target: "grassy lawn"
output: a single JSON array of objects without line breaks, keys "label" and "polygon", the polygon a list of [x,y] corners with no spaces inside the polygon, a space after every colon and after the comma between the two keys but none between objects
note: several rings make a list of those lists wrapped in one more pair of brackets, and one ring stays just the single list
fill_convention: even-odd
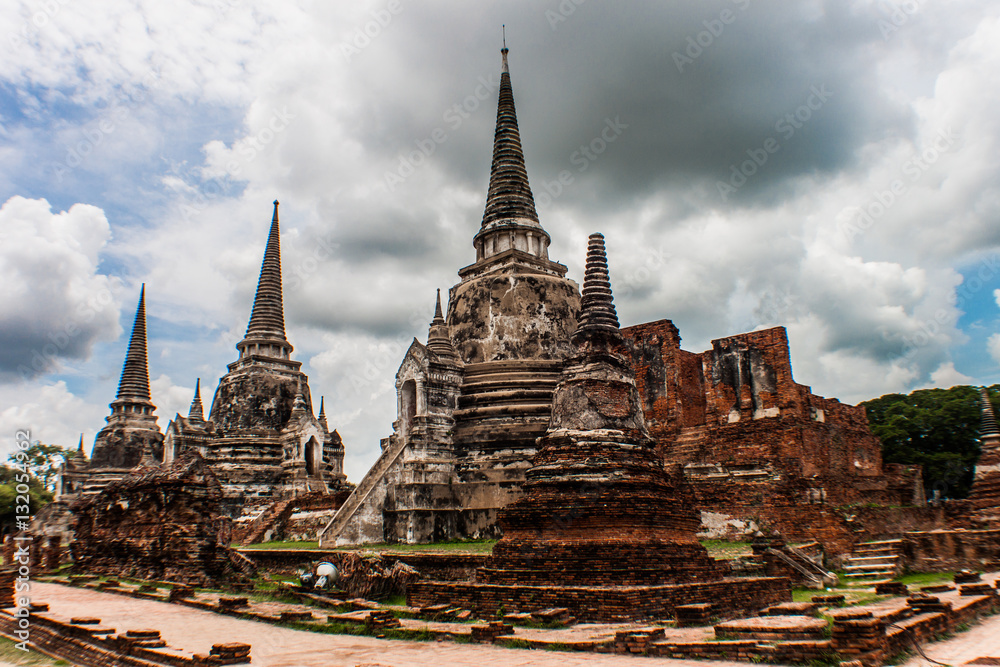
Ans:
[{"label": "grassy lawn", "polygon": [[[432,552],[449,551],[473,553],[490,553],[497,540],[470,540],[468,541],[457,541],[427,544],[372,544],[332,548],[330,551],[374,551],[397,552]],[[302,542],[271,542],[255,544],[242,548],[251,549],[318,549],[318,542],[300,541]]]},{"label": "grassy lawn", "polygon": [[945,572],[941,573],[921,573],[907,574],[894,579],[907,585],[914,585],[923,586],[946,583],[953,584],[954,572]]},{"label": "grassy lawn", "polygon": [[56,660],[36,651],[32,650],[25,652],[15,647],[16,642],[5,637],[0,637],[0,664],[4,665],[29,666],[67,666],[72,664],[64,660]]},{"label": "grassy lawn", "polygon": [[[477,554],[490,553],[497,540],[458,540],[454,541],[425,544],[371,544],[330,548],[331,551],[425,552],[461,552]],[[706,548],[710,556],[716,559],[730,559],[753,554],[749,542],[731,542],[719,540],[705,540],[700,543]],[[317,541],[302,541],[296,542],[282,541],[255,544],[239,548],[252,549],[319,549]]]},{"label": "grassy lawn", "polygon": [[238,545],[233,545],[233,548],[256,549],[318,549],[319,545],[318,541],[282,541],[278,542],[269,542],[253,544],[242,548]]},{"label": "grassy lawn", "polygon": [[366,545],[359,547],[343,547],[338,550],[355,550],[401,552],[435,552],[448,551],[472,553],[491,553],[496,540],[470,540],[468,541],[456,541],[426,544],[388,544]]}]

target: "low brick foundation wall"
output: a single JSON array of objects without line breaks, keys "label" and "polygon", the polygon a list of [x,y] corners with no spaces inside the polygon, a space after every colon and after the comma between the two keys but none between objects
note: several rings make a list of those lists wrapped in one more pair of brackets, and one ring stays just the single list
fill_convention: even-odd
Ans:
[{"label": "low brick foundation wall", "polygon": [[[471,581],[476,570],[486,564],[490,554],[451,553],[404,553],[385,551],[379,553],[389,566],[397,562],[401,562],[412,567],[418,571],[423,579],[439,581]],[[259,569],[274,574],[294,574],[304,565],[318,561],[327,561],[337,565],[347,552],[341,551],[302,549],[237,549],[240,553],[252,560]]]},{"label": "low brick foundation wall", "polygon": [[[155,632],[155,638],[160,639],[157,631],[121,631],[118,635],[95,632],[101,628],[95,625],[75,625],[61,622],[43,615],[32,614],[30,618],[30,643],[32,647],[63,658],[75,665],[83,667],[206,667],[222,664],[250,664],[251,658],[230,663],[222,663],[208,655],[194,655],[168,647],[161,641],[149,641],[149,637]],[[0,633],[16,640],[19,621],[9,611],[0,610]],[[240,646],[249,651],[249,645],[234,644],[225,646]]]},{"label": "low brick foundation wall", "polygon": [[944,572],[966,569],[977,571],[996,569],[1000,562],[1000,529],[990,530],[942,530],[904,533],[904,548],[908,569],[917,572]]},{"label": "low brick foundation wall", "polygon": [[753,614],[764,607],[791,600],[790,582],[784,578],[759,577],[755,578],[727,579],[712,582],[654,586],[609,587],[570,587],[505,585],[417,581],[409,587],[406,601],[410,606],[421,607],[444,604],[470,609],[480,617],[495,616],[499,609],[506,613],[530,612],[552,607],[565,607],[580,620],[608,622],[653,618],[664,619],[673,618],[675,606],[698,603],[713,603],[715,616],[726,617],[738,614]]}]

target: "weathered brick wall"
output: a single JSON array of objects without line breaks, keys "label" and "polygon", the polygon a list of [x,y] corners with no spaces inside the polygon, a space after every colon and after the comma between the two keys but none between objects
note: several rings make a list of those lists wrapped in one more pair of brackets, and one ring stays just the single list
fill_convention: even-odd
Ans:
[{"label": "weathered brick wall", "polygon": [[[446,553],[401,553],[385,551],[378,553],[389,566],[401,562],[417,570],[421,578],[444,581],[471,581],[477,569],[486,565],[490,554]],[[252,560],[260,570],[273,574],[294,574],[308,564],[320,561],[328,561],[337,566],[347,552],[340,551],[284,549],[240,549],[240,553]]]},{"label": "weathered brick wall", "polygon": [[[910,521],[915,517],[898,512],[885,519],[866,513],[852,519],[834,508],[865,505],[900,506],[923,503],[919,466],[882,466],[880,441],[871,433],[864,409],[812,394],[809,387],[793,381],[787,335],[782,326],[714,340],[712,349],[697,355],[681,350],[679,332],[669,320],[662,320],[622,329],[649,430],[665,463],[719,464],[734,472],[727,479],[691,477],[697,508],[764,522],[785,532],[791,540],[822,536],[834,550],[848,549],[859,536],[884,535],[894,522],[901,531],[921,526]],[[817,509],[813,504],[831,506],[828,510]],[[756,475],[740,474],[747,471],[758,471]]]},{"label": "weathered brick wall", "polygon": [[740,578],[701,583],[658,586],[618,587],[521,586],[433,582],[416,582],[408,588],[406,604],[417,607],[444,604],[470,609],[479,617],[494,617],[500,609],[505,613],[534,611],[552,607],[565,607],[580,620],[611,622],[649,618],[671,618],[677,605],[701,603],[713,603],[713,614],[725,617],[791,600],[791,589],[787,578]]},{"label": "weathered brick wall", "polygon": [[918,572],[945,572],[963,569],[979,571],[1000,568],[1000,528],[991,530],[925,531],[909,532],[905,534],[904,551],[909,569]]},{"label": "weathered brick wall", "polygon": [[140,467],[123,480],[111,484],[95,497],[81,501],[72,508],[78,517],[75,540],[71,546],[76,569],[82,571],[114,576],[176,581],[194,585],[211,586],[236,575],[229,559],[230,521],[218,514],[222,494],[219,482],[201,457],[193,452],[182,455],[169,466]]}]

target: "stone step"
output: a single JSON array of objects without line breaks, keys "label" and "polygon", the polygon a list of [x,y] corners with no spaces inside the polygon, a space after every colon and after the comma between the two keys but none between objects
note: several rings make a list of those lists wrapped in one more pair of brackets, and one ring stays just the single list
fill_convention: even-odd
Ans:
[{"label": "stone step", "polygon": [[502,417],[512,417],[519,418],[536,415],[549,415],[551,411],[551,403],[525,403],[514,405],[485,405],[455,410],[454,415],[455,421]]},{"label": "stone step", "polygon": [[477,405],[502,403],[507,404],[550,402],[554,391],[545,389],[512,389],[506,387],[494,392],[483,392],[471,394],[461,394],[458,403],[460,408],[472,407]]},{"label": "stone step", "polygon": [[887,561],[892,563],[898,562],[902,557],[898,554],[885,554],[887,555],[864,556],[852,556],[847,559],[849,561],[855,561],[859,563],[870,562],[883,562]]},{"label": "stone step", "polygon": [[889,571],[873,571],[859,572],[845,573],[843,578],[850,579],[856,579],[879,578],[892,577],[895,573],[895,571],[891,570]]},{"label": "stone step", "polygon": [[554,387],[558,382],[560,378],[559,374],[549,375],[499,373],[492,375],[485,375],[463,382],[462,393],[472,393],[483,388],[489,389],[494,387],[499,388],[522,387],[528,388],[535,387]]},{"label": "stone step", "polygon": [[851,565],[843,567],[843,571],[847,573],[854,572],[896,572],[896,566],[889,564],[867,564],[865,565]]}]

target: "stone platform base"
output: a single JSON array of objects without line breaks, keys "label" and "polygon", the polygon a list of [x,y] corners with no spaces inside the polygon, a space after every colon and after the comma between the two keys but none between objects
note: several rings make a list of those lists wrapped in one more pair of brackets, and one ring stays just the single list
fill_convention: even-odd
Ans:
[{"label": "stone platform base", "polygon": [[538,586],[419,581],[409,585],[406,604],[415,607],[424,607],[436,604],[446,604],[471,610],[480,618],[493,617],[501,610],[505,613],[531,612],[554,607],[563,607],[581,621],[614,622],[647,619],[672,619],[677,606],[698,603],[713,603],[712,615],[720,618],[754,615],[762,608],[792,600],[789,579],[778,577],[724,579],[714,582],[648,586],[605,587]]}]

